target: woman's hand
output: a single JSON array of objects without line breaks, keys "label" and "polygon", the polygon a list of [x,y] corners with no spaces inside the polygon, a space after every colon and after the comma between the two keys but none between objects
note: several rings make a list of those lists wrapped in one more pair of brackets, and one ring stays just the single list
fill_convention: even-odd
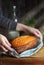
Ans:
[{"label": "woman's hand", "polygon": [[34,34],[36,36],[42,39],[42,35],[40,31],[37,29],[27,26],[23,24],[18,23],[16,29],[18,31],[22,31]]},{"label": "woman's hand", "polygon": [[29,32],[42,39],[42,35],[40,31],[38,29],[30,27],[29,26],[27,30],[29,31]]},{"label": "woman's hand", "polygon": [[3,51],[7,52],[8,51],[15,51],[13,50],[15,49],[11,48],[11,44],[9,42],[6,37],[0,34],[0,48],[4,50]]}]

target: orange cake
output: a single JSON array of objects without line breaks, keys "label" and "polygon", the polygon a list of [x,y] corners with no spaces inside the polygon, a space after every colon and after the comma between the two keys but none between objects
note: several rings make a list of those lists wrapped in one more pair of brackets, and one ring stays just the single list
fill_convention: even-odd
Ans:
[{"label": "orange cake", "polygon": [[20,53],[28,49],[30,49],[36,46],[38,41],[37,37],[34,36],[30,36],[26,35],[24,36],[20,36],[17,38],[11,41],[12,46],[17,49],[15,50],[19,53]]}]

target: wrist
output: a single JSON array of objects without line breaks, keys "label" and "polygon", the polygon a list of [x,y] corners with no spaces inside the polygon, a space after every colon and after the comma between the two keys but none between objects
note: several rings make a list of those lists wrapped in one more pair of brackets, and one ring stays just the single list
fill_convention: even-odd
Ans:
[{"label": "wrist", "polygon": [[27,32],[31,30],[33,28],[20,23],[18,23],[16,27],[16,30],[19,31],[26,31]]},{"label": "wrist", "polygon": [[26,26],[20,23],[18,23],[16,27],[16,30],[19,31],[23,31],[25,27]]}]

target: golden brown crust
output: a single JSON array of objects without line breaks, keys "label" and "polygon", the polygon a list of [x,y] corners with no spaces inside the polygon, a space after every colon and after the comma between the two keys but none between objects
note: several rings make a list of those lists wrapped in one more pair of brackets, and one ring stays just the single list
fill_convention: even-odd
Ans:
[{"label": "golden brown crust", "polygon": [[20,53],[26,50],[36,47],[38,43],[38,40],[36,39],[34,40],[31,42],[30,42],[27,44],[20,47],[18,47],[16,51],[19,53]]},{"label": "golden brown crust", "polygon": [[36,39],[38,39],[34,36],[21,36],[15,39],[11,42],[12,45],[17,48],[18,47],[24,45],[25,45],[30,42]]},{"label": "golden brown crust", "polygon": [[20,53],[24,51],[35,47],[36,45],[37,47],[38,39],[34,36],[21,36],[17,38],[12,41],[11,43],[14,48],[16,48],[16,50],[19,54]]}]

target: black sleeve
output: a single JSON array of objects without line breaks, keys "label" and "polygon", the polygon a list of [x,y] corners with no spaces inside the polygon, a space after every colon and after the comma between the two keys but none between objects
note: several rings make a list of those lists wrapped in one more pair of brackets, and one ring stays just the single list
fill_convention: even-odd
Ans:
[{"label": "black sleeve", "polygon": [[5,28],[9,30],[15,30],[17,25],[17,23],[16,22],[5,17],[1,15],[0,16],[0,26]]}]

